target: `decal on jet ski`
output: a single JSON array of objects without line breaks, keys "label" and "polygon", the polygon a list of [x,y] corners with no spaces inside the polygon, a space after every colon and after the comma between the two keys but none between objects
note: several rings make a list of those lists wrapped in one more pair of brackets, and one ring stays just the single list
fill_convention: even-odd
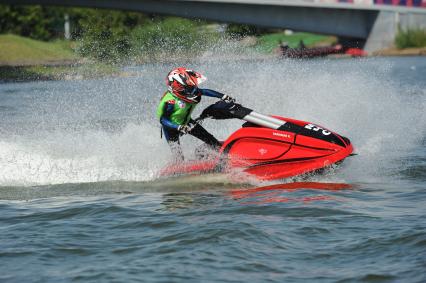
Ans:
[{"label": "decal on jet ski", "polygon": [[277,136],[278,136],[286,138],[291,138],[291,136],[290,135],[281,133],[273,132],[272,135]]},{"label": "decal on jet ski", "polygon": [[324,130],[324,129],[313,124],[308,124],[304,126],[306,127],[304,128],[315,131],[317,132],[321,130],[323,135],[330,135],[331,133],[330,131]]}]

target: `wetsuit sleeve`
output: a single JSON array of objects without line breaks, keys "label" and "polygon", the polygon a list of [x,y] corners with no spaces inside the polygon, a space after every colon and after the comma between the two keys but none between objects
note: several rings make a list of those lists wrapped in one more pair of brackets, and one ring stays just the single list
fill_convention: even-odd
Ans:
[{"label": "wetsuit sleeve", "polygon": [[210,89],[200,89],[201,93],[203,96],[214,97],[221,99],[221,98],[225,95],[221,93]]},{"label": "wetsuit sleeve", "polygon": [[163,114],[160,118],[160,122],[163,126],[174,129],[178,129],[179,125],[176,124],[171,121],[170,118],[169,118],[173,111],[174,107],[174,103],[165,102]]}]

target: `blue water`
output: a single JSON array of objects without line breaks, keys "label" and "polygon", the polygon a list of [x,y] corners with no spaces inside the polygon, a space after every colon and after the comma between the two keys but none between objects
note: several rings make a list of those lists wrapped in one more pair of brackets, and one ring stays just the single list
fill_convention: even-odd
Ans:
[{"label": "blue water", "polygon": [[[321,282],[426,282],[426,116],[426,57],[356,60],[278,61],[274,60],[226,61],[202,60],[193,63],[194,68],[203,72],[209,79],[205,86],[234,95],[238,101],[262,113],[270,113],[316,122],[351,138],[358,155],[347,159],[339,168],[305,178],[274,182],[277,186],[252,180],[237,180],[221,175],[197,176],[158,180],[156,174],[170,159],[169,147],[161,140],[154,109],[164,88],[164,76],[172,65],[160,64],[132,67],[139,73],[137,77],[74,81],[13,83],[0,83],[0,282]],[[237,121],[208,122],[203,125],[222,139],[241,124]],[[184,137],[185,154],[190,158],[195,140]],[[215,100],[205,100],[199,110]]]}]

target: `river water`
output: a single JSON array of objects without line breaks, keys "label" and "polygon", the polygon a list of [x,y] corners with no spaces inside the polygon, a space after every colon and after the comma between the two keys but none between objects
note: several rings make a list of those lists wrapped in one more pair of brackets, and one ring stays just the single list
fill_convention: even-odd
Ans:
[{"label": "river water", "polygon": [[[170,151],[162,139],[154,110],[164,90],[164,76],[173,66],[169,64],[155,64],[126,68],[139,73],[137,77],[90,80],[6,83],[0,85],[0,282],[261,282],[426,282],[426,110],[426,57],[299,61],[270,59],[214,61],[207,56],[189,65],[209,77],[205,86],[234,96],[240,103],[261,113],[274,114],[315,122],[350,138],[358,155],[347,159],[339,168],[303,179],[283,180],[272,183],[263,183],[250,179],[239,182],[222,175],[197,176],[158,180],[157,173],[170,159]],[[240,126],[239,121],[208,121],[203,125],[221,139]],[[184,137],[184,150],[189,159],[196,141],[190,137]],[[205,98],[194,116],[215,99]]]}]

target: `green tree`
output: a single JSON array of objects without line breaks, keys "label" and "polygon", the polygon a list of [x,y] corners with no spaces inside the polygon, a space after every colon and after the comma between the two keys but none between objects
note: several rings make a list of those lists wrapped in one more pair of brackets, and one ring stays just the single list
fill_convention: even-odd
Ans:
[{"label": "green tree", "polygon": [[147,18],[145,15],[136,13],[128,13],[119,11],[99,10],[91,9],[84,12],[86,13],[80,14],[79,25],[81,29],[79,33],[81,37],[79,41],[78,51],[81,55],[91,57],[104,62],[116,62],[127,59],[131,52],[131,43],[129,34],[134,27],[144,22]]},{"label": "green tree", "polygon": [[0,5],[0,33],[11,33],[28,37],[40,40],[48,40],[62,36],[63,24],[63,9],[53,8],[54,7],[31,6]]},{"label": "green tree", "polygon": [[232,37],[241,38],[241,37],[259,35],[266,31],[265,30],[255,26],[251,25],[239,24],[235,24],[233,23],[228,25],[226,29],[226,33]]},{"label": "green tree", "polygon": [[163,20],[154,20],[146,23],[142,26],[137,27],[131,33],[133,49],[135,55],[151,55],[157,53],[158,51],[169,52],[176,54],[179,54],[184,52],[202,50],[209,42],[213,37],[201,28],[198,22],[180,18],[171,17]]}]

